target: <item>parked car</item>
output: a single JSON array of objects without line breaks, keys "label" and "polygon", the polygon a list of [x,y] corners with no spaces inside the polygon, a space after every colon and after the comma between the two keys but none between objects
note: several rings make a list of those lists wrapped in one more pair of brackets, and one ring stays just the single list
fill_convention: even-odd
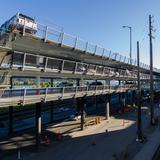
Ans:
[{"label": "parked car", "polygon": [[92,86],[103,85],[103,83],[99,81],[95,82],[93,82],[89,85]]},{"label": "parked car", "polygon": [[66,82],[62,82],[60,83],[55,87],[73,87],[74,85],[72,83]]}]

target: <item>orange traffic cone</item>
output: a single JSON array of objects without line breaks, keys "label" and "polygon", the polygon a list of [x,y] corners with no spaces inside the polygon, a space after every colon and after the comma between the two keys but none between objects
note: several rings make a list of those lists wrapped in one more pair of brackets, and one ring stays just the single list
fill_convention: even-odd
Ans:
[{"label": "orange traffic cone", "polygon": [[98,117],[98,122],[100,125],[100,117]]}]

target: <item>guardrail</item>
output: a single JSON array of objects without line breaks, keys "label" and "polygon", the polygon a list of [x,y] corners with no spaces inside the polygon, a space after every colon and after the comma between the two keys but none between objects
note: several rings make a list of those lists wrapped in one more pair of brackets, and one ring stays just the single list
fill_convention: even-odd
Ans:
[{"label": "guardrail", "polygon": [[42,101],[46,102],[47,101],[51,101],[59,99],[67,99],[75,97],[79,97],[96,95],[105,94],[115,92],[124,92],[127,90],[133,90],[137,89],[137,86],[135,85],[125,85],[121,86],[107,85],[101,85],[97,86],[87,86],[67,87],[63,87],[65,88],[57,87],[43,88],[29,89],[23,88],[25,89],[1,89],[0,92],[0,102],[1,106],[5,105],[20,104],[33,103],[38,101]]},{"label": "guardrail", "polygon": [[[64,73],[62,72],[68,73],[81,74],[92,75],[96,75],[112,77],[119,77],[133,78],[137,78],[137,73],[136,71],[132,71],[121,69],[117,69],[109,67],[105,67],[103,66],[90,64],[79,62],[74,61],[66,60],[55,58],[43,56],[27,53],[26,53],[15,51],[12,55],[12,60],[8,66],[8,67],[15,68],[19,68],[22,70],[37,70],[47,72],[59,72]],[[147,74],[141,73],[140,75],[141,79],[145,79],[149,78],[149,75]],[[4,64],[4,68],[5,67],[8,65]]]}]

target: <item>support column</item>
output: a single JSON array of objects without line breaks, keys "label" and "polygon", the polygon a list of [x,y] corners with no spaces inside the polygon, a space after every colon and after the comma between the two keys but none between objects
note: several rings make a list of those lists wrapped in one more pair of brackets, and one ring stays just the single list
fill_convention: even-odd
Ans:
[{"label": "support column", "polygon": [[[95,97],[95,107],[97,111],[98,107],[98,103],[97,105],[98,100],[98,96],[96,94]],[[97,85],[97,80],[95,80],[95,81]]]},{"label": "support column", "polygon": [[132,106],[135,107],[135,91],[133,91],[132,94]]},{"label": "support column", "polygon": [[122,94],[122,110],[123,112],[126,105],[125,94],[125,93],[124,91]]},{"label": "support column", "polygon": [[[121,93],[118,93],[119,103],[120,105],[121,103]],[[117,81],[119,82],[119,86],[121,86],[121,80]]]},{"label": "support column", "polygon": [[36,123],[36,146],[38,147],[40,143],[41,137],[41,103],[36,103],[36,108],[35,115],[36,119],[35,117]]},{"label": "support column", "polygon": [[98,97],[99,96],[95,95],[95,105],[96,111],[98,108]]},{"label": "support column", "polygon": [[[53,123],[54,121],[54,101],[51,101],[50,104],[50,122]],[[53,77],[52,79],[51,77],[51,87],[54,87],[53,83],[54,81]]]},{"label": "support column", "polygon": [[105,117],[106,115],[106,120],[110,121],[109,120],[110,114],[110,95],[107,94],[106,97],[106,113]]},{"label": "support column", "polygon": [[81,125],[80,126],[81,130],[84,130],[84,124],[85,120],[84,113],[84,98],[83,97],[81,98],[77,98],[77,104],[80,111],[81,119],[81,123],[80,121]]},{"label": "support column", "polygon": [[13,132],[13,106],[9,106],[9,134],[10,136]]}]

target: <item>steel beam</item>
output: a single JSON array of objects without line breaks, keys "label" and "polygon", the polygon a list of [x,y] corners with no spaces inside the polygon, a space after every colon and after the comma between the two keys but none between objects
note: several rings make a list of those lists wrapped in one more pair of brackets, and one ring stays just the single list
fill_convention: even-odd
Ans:
[{"label": "steel beam", "polygon": [[123,111],[126,105],[125,92],[123,92],[122,95],[122,109]]}]

